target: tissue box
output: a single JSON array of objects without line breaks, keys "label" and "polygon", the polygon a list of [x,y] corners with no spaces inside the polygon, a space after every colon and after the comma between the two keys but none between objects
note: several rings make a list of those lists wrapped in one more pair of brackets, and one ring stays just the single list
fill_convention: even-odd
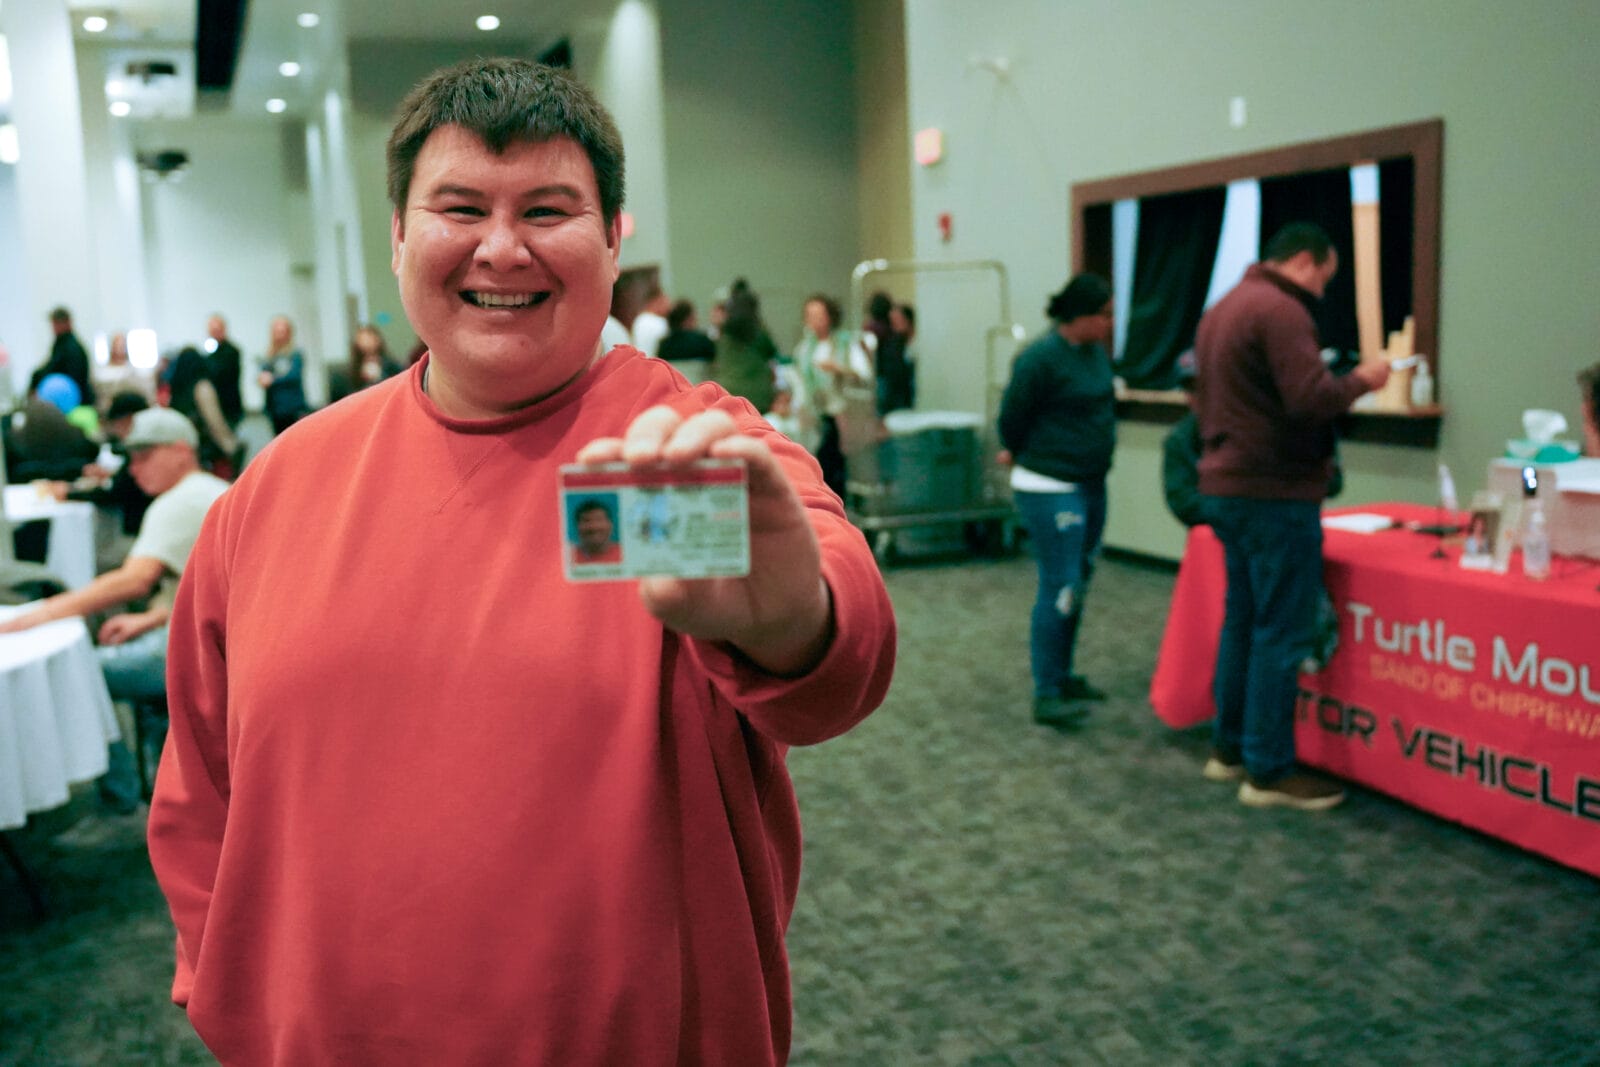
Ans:
[{"label": "tissue box", "polygon": [[[1600,459],[1576,459],[1557,463],[1534,462],[1540,487],[1538,495],[1543,504],[1549,528],[1552,551],[1558,555],[1600,559]],[[1491,460],[1488,472],[1488,487],[1508,502],[1521,500],[1520,471],[1526,462],[1507,459]]]},{"label": "tissue box", "polygon": [[1559,440],[1541,443],[1525,439],[1516,439],[1507,441],[1506,456],[1524,463],[1545,464],[1563,463],[1578,459],[1582,453],[1578,442],[1567,440]]}]

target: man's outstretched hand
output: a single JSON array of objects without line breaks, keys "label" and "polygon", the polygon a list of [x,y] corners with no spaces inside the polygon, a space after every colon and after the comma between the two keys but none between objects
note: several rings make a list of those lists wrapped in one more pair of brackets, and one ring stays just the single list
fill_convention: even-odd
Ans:
[{"label": "man's outstretched hand", "polygon": [[667,577],[646,578],[640,581],[640,595],[645,607],[667,627],[692,637],[730,643],[758,666],[777,676],[798,676],[819,664],[832,638],[831,597],[821,575],[819,546],[803,505],[776,458],[760,439],[740,434],[732,417],[723,411],[704,411],[686,418],[669,407],[657,406],[640,413],[621,438],[600,438],[585,446],[576,457],[579,463],[625,462],[632,466],[686,466],[702,458],[739,459],[746,463],[749,495],[750,573],[744,578],[683,579]]}]

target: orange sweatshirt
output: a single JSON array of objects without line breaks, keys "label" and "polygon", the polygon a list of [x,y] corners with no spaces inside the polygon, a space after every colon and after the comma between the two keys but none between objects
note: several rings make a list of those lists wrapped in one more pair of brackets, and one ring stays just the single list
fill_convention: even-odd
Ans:
[{"label": "orange sweatshirt", "polygon": [[[492,424],[447,420],[420,390],[420,367],[303,420],[265,450],[211,512],[184,577],[169,634],[170,733],[150,814],[150,855],[179,932],[174,997],[217,1058],[229,1065],[769,1064],[787,1059],[792,1007],[783,937],[797,891],[801,845],[797,806],[784,762],[787,745],[815,743],[849,729],[883,699],[892,671],[895,623],[875,562],[807,456],[715,385],[691,388],[666,364],[618,349],[558,395]],[[838,628],[824,662],[802,679],[773,679],[722,647],[669,633],[641,607],[634,582],[571,584],[563,580],[556,468],[592,438],[620,433],[637,413],[660,402],[687,412],[720,406],[777,453],[813,518]]]}]

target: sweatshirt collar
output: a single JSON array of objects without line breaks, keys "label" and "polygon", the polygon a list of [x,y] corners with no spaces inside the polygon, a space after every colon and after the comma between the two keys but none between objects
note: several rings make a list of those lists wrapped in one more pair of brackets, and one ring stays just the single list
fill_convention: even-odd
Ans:
[{"label": "sweatshirt collar", "polygon": [[1265,281],[1298,300],[1309,309],[1315,308],[1316,297],[1307,290],[1262,263],[1258,262],[1247,268],[1246,277]]}]

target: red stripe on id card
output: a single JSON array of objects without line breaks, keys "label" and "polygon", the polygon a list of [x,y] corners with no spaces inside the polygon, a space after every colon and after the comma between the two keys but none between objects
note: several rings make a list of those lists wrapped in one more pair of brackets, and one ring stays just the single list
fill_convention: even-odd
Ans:
[{"label": "red stripe on id card", "polygon": [[613,470],[563,471],[560,483],[567,488],[595,488],[625,486],[643,486],[737,484],[745,481],[745,472],[742,466],[703,468],[637,468]]}]

